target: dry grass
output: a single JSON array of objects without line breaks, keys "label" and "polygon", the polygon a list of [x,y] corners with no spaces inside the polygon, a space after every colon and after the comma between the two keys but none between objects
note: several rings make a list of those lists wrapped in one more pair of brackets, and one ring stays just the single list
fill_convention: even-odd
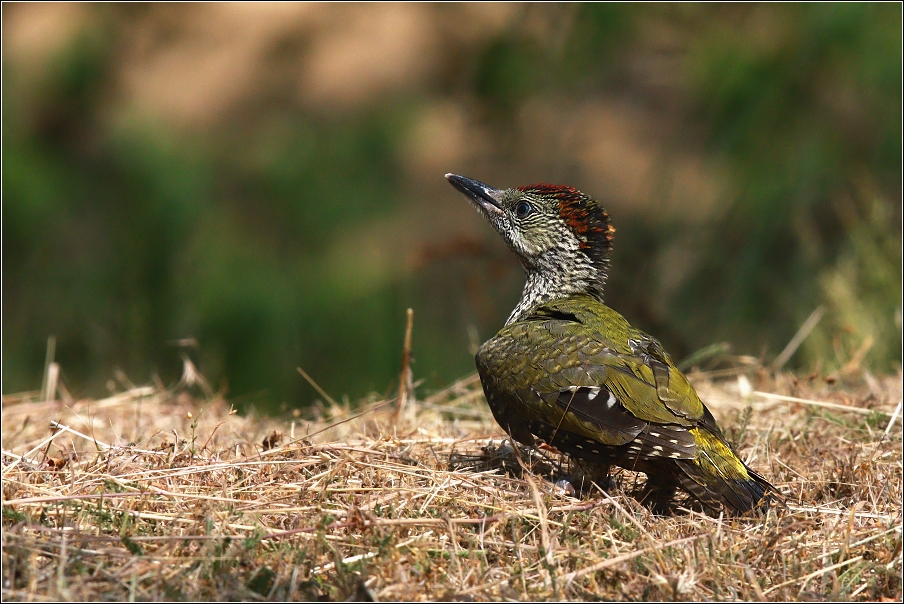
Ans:
[{"label": "dry grass", "polygon": [[[638,477],[623,472],[611,498],[603,494],[581,500],[559,493],[540,475],[558,462],[524,454],[525,463],[536,463],[537,474],[521,473],[487,409],[476,378],[468,378],[424,400],[410,401],[393,429],[394,403],[372,400],[354,409],[328,404],[316,419],[267,419],[231,414],[228,402],[151,388],[135,388],[104,400],[40,402],[38,394],[3,397],[3,600],[328,599],[434,600],[438,599],[901,600],[902,459],[900,418],[889,422],[901,398],[901,374],[878,379],[867,374],[832,383],[749,368],[726,375],[696,373],[692,379],[720,422],[748,460],[787,495],[788,507],[754,518],[712,518],[682,507],[669,517],[654,516],[630,496]],[[761,396],[760,391],[832,404],[827,406]]]}]

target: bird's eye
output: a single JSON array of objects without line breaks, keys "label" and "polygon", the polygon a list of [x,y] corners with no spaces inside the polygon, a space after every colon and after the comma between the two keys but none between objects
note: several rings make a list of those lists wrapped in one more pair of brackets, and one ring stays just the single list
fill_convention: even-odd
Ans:
[{"label": "bird's eye", "polygon": [[533,209],[531,205],[525,201],[521,201],[516,205],[515,210],[516,217],[523,218],[530,214]]}]

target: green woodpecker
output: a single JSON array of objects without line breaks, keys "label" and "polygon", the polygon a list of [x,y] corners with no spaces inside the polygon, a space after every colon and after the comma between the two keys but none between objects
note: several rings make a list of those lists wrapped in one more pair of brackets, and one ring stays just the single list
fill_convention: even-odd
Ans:
[{"label": "green woodpecker", "polygon": [[657,507],[670,500],[679,486],[711,511],[724,507],[730,513],[744,513],[776,495],[775,489],[765,479],[747,467],[727,443],[709,410],[657,340],[630,325],[626,319],[603,303],[603,291],[614,230],[601,204],[570,186],[539,184],[501,190],[459,175],[446,174],[448,181],[468,198],[518,256],[527,274],[522,297],[503,328],[477,351],[476,363],[488,404],[497,422],[515,441],[535,447],[538,439],[573,458],[584,474],[595,478],[606,477],[611,464],[647,474],[650,498]]}]

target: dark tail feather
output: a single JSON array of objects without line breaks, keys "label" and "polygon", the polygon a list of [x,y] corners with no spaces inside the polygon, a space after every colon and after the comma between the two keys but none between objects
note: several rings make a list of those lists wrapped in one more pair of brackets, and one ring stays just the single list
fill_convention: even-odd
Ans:
[{"label": "dark tail feather", "polygon": [[741,514],[756,509],[765,510],[772,501],[783,501],[776,489],[764,478],[744,465],[748,477],[726,477],[720,474],[705,471],[695,460],[676,460],[676,464],[682,471],[677,477],[680,486],[706,506],[717,510],[724,506],[730,513]]}]

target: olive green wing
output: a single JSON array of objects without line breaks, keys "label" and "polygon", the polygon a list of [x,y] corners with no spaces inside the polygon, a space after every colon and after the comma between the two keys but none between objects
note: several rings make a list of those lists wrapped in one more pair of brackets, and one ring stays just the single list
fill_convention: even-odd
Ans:
[{"label": "olive green wing", "polygon": [[[493,390],[492,407],[505,407],[511,424],[514,417],[529,428],[538,424],[554,427],[556,431],[585,437],[609,446],[624,446],[643,433],[654,440],[662,433],[666,444],[686,458],[693,443],[688,441],[686,428],[696,425],[704,416],[703,406],[693,389],[655,340],[630,327],[622,316],[594,300],[588,301],[578,298],[547,304],[525,320],[509,325],[482,347],[478,354],[478,365],[486,390]],[[670,430],[649,430],[650,425],[683,427],[680,438]]]},{"label": "olive green wing", "polygon": [[[602,365],[608,367],[607,378],[627,407],[639,417],[658,423],[695,423],[704,418],[704,405],[685,376],[676,368],[658,340],[631,326],[620,314],[593,298],[587,297],[576,297],[549,303],[539,308],[532,319],[540,321],[554,335],[569,333],[578,333],[590,353],[582,360],[586,363]],[[603,344],[603,354],[597,353],[595,343]]]}]

